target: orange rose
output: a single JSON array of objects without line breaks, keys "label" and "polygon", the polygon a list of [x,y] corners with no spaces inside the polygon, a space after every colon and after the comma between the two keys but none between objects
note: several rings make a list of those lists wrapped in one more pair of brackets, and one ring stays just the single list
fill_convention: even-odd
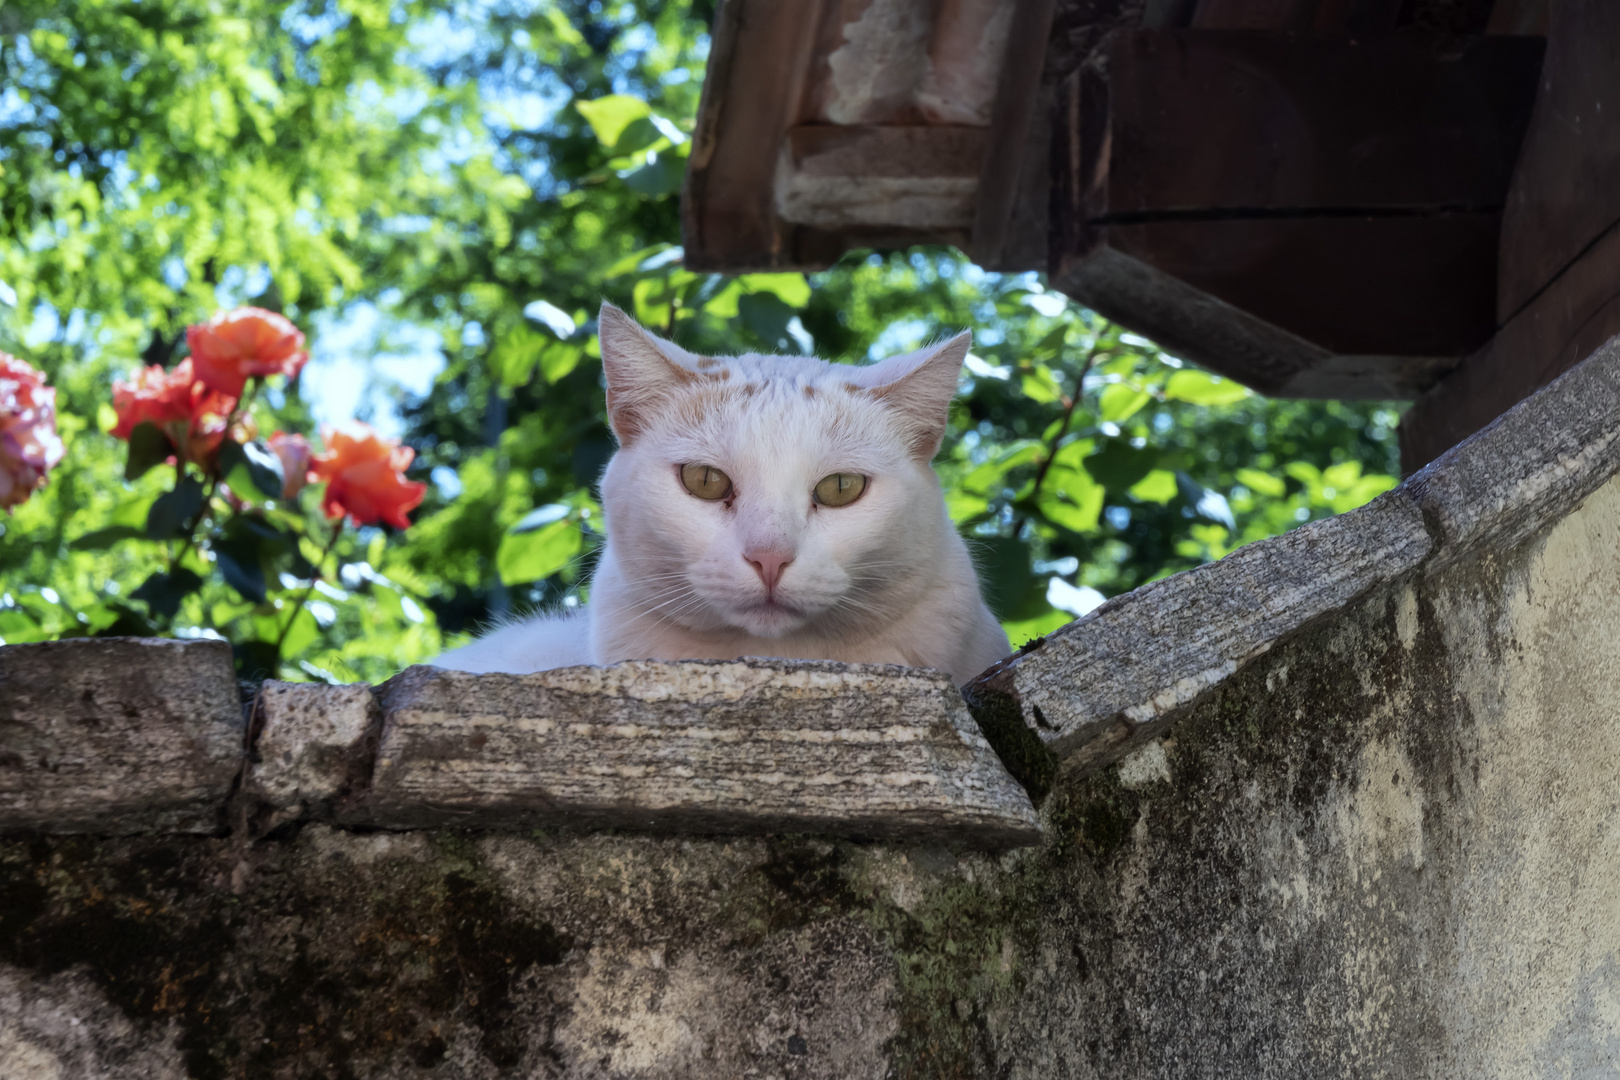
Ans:
[{"label": "orange rose", "polygon": [[400,529],[409,527],[407,512],[421,504],[427,484],[405,480],[403,473],[414,457],[414,450],[378,436],[369,426],[356,422],[347,430],[328,430],[322,433],[328,452],[315,458],[311,466],[314,479],[327,485],[321,501],[328,518],[337,519],[346,515],[361,526],[382,521]]},{"label": "orange rose", "polygon": [[291,501],[310,481],[310,469],[312,461],[312,451],[306,438],[300,434],[289,434],[277,431],[268,440],[270,448],[276,453],[283,467],[284,481],[282,496],[283,501]]},{"label": "orange rose", "polygon": [[27,500],[33,492],[45,484],[47,472],[60,462],[65,450],[56,432],[55,390],[45,385],[43,374],[10,354],[0,352],[0,508],[11,509]]},{"label": "orange rose", "polygon": [[279,374],[295,377],[307,360],[304,335],[286,317],[260,308],[244,307],[217,315],[206,323],[188,326],[187,339],[198,378],[211,389],[235,397],[241,396],[247,379]]},{"label": "orange rose", "polygon": [[185,359],[172,372],[155,365],[136,371],[131,382],[115,381],[113,388],[113,406],[118,419],[111,433],[117,438],[128,439],[136,426],[144,422],[153,423],[164,433],[183,459],[205,465],[211,461],[225,435],[225,421],[235,405],[234,397],[211,391],[194,376],[192,359]]}]

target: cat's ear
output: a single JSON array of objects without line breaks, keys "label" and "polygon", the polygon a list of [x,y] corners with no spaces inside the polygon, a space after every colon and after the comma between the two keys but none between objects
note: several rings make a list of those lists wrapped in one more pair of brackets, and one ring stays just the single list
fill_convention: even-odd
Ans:
[{"label": "cat's ear", "polygon": [[698,378],[692,366],[698,358],[675,345],[648,332],[622,310],[604,301],[600,309],[598,327],[601,354],[605,376],[607,407],[611,426],[621,445],[629,445],[646,426],[650,416],[669,395]]},{"label": "cat's ear", "polygon": [[914,453],[920,460],[931,460],[938,450],[946,428],[950,403],[956,392],[961,368],[971,345],[971,331],[964,331],[948,340],[911,353],[889,358],[869,367],[858,369],[857,384],[898,412],[908,427]]}]

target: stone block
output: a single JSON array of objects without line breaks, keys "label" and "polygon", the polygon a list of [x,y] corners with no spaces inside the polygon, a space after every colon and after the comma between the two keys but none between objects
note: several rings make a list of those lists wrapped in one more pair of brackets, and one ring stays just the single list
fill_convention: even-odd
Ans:
[{"label": "stone block", "polygon": [[1436,572],[1467,556],[1484,551],[1504,552],[1567,515],[1620,469],[1620,338],[1614,339],[1540,391],[1514,406],[1479,432],[1451,449],[1406,481],[1408,489],[1440,533],[1441,540],[1430,568]]},{"label": "stone block", "polygon": [[1262,654],[1282,637],[1423,561],[1433,549],[1420,510],[1405,492],[1397,489],[1356,510],[1243,547],[1221,559],[1121,595],[993,668],[963,689],[1002,756],[1037,795],[1056,767],[1085,770],[1114,762],[1160,731],[1176,712]]},{"label": "stone block", "polygon": [[230,647],[225,642],[117,638],[75,639],[0,647],[0,831],[82,832],[124,834],[147,831],[212,832],[221,829],[224,805],[241,765],[244,726]]},{"label": "stone block", "polygon": [[1029,799],[997,760],[948,676],[900,667],[750,659],[726,663],[629,662],[605,668],[577,667],[525,675],[474,675],[428,667],[413,668],[378,689],[385,721],[369,796],[339,820],[394,829],[446,825],[493,827],[557,826],[721,834],[800,832],[876,838],[901,838],[997,848],[1037,842],[1039,828]]},{"label": "stone block", "polygon": [[375,751],[379,716],[372,688],[366,684],[335,686],[267,681],[255,705],[254,760],[244,776],[242,794],[258,807],[257,827],[263,831],[300,818],[330,818],[333,806],[368,780]]}]

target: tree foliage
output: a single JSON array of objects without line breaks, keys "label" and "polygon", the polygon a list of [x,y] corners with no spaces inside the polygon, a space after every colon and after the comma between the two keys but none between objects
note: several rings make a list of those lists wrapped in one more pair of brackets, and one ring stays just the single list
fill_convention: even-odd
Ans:
[{"label": "tree foliage", "polygon": [[[1393,482],[1395,410],[1381,405],[1268,401],[1186,364],[1044,288],[1041,276],[984,274],[951,249],[853,253],[825,273],[722,276],[687,272],[679,258],[678,194],[708,43],[705,5],[345,0],[238,4],[19,1],[0,10],[0,348],[31,360],[57,384],[67,456],[47,488],[0,525],[0,639],[119,632],[154,613],[137,591],[162,562],[158,549],[117,539],[147,524],[162,470],[126,482],[109,407],[111,381],[141,364],[175,365],[185,354],[183,327],[243,301],[285,313],[319,342],[368,310],[390,336],[434,335],[444,360],[429,394],[396,398],[418,478],[434,480],[410,530],[359,529],[341,540],[322,608],[298,627],[283,654],[286,677],[379,679],[503,614],[579,598],[604,527],[592,486],[613,445],[603,417],[594,314],[604,296],[695,352],[802,351],[859,362],[968,326],[977,340],[939,465],[953,516],[975,545],[992,602],[1018,638],[1051,629],[1098,599],[1369,498]],[[180,598],[169,632],[234,636],[255,619],[273,625],[303,581],[271,575],[262,598],[213,579]],[[264,404],[291,426],[309,422],[298,382]]]}]

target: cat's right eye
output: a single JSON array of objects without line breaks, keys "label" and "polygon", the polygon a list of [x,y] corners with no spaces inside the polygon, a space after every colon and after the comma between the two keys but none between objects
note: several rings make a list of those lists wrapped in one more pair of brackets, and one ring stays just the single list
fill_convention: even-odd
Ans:
[{"label": "cat's right eye", "polygon": [[732,492],[732,483],[727,475],[712,466],[697,464],[685,464],[680,467],[680,477],[685,488],[693,495],[704,500],[715,501],[726,499]]}]

